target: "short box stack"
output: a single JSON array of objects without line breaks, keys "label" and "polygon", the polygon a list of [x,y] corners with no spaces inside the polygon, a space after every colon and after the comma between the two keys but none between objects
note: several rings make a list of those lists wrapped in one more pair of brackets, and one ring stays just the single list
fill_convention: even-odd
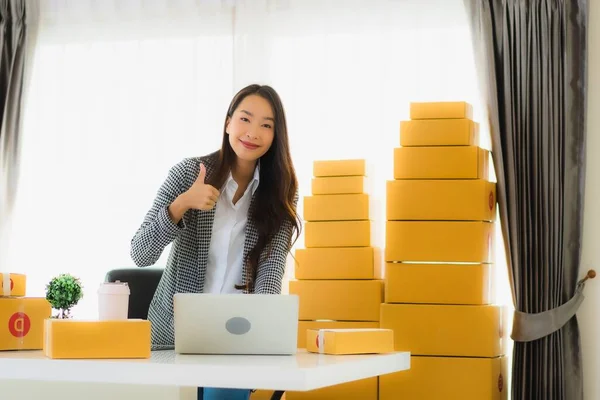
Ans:
[{"label": "short box stack", "polygon": [[472,119],[472,106],[465,102],[443,102],[439,103],[411,103],[411,121],[401,121],[400,146],[394,150],[394,180],[387,182],[385,272],[386,278],[385,303],[381,307],[381,328],[394,329],[396,350],[411,351],[411,370],[380,377],[379,398],[385,400],[404,398],[424,399],[499,400],[508,397],[504,379],[506,375],[504,319],[503,307],[493,305],[492,252],[494,225],[496,213],[495,185],[488,181],[488,151],[479,147],[478,126]]},{"label": "short box stack", "polygon": [[[313,162],[312,194],[304,198],[305,248],[296,250],[295,280],[290,282],[289,293],[298,295],[300,300],[298,346],[305,349],[308,329],[332,329],[379,328],[380,308],[383,301],[383,281],[377,275],[375,266],[376,250],[372,241],[371,200],[366,185],[366,160],[329,160]],[[378,377],[308,392],[290,392],[286,394],[288,400],[307,400],[360,398],[366,400],[376,400],[378,395]]]},{"label": "short box stack", "polygon": [[43,346],[44,321],[51,316],[52,308],[45,298],[26,297],[26,275],[13,273],[0,273],[0,351],[7,350],[41,350]]}]

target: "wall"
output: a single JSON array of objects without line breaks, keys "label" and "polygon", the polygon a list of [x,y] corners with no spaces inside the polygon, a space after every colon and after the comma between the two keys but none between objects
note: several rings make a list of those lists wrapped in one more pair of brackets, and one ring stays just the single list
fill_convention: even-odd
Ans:
[{"label": "wall", "polygon": [[[587,131],[586,192],[584,218],[584,230],[581,275],[591,267],[600,273],[600,247],[597,242],[600,237],[600,159],[597,155],[600,150],[600,39],[600,3],[596,1],[589,1],[590,7],[588,52],[588,86]],[[581,330],[583,354],[583,359],[585,400],[600,400],[600,381],[597,377],[600,373],[600,344],[598,340],[600,336],[600,277],[591,281],[586,285],[585,300],[578,313],[578,318]]]}]

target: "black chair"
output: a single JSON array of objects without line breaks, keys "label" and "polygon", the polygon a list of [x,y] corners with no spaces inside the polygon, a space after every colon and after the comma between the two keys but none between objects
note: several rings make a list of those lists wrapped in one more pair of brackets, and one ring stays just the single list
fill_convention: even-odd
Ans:
[{"label": "black chair", "polygon": [[[163,273],[163,268],[123,268],[111,270],[105,275],[105,282],[127,282],[130,290],[128,318],[133,319],[147,319],[149,306]],[[280,400],[285,391],[275,391],[270,400]]]},{"label": "black chair", "polygon": [[127,282],[130,290],[128,318],[133,319],[147,319],[148,312],[150,304],[163,273],[163,268],[139,268],[127,268],[115,269],[108,272],[105,277],[105,282]]}]

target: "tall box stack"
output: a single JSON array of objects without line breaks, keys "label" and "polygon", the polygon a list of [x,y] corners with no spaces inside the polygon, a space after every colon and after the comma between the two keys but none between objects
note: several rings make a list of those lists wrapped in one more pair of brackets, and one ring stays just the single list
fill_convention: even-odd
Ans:
[{"label": "tall box stack", "polygon": [[10,273],[0,273],[0,351],[13,350],[41,350],[43,346],[44,321],[51,316],[51,306],[45,298],[26,297],[26,276],[22,274]]},{"label": "tall box stack", "polygon": [[[305,248],[296,250],[295,280],[290,281],[289,293],[298,295],[300,304],[298,342],[299,348],[306,348],[307,330],[325,328],[379,328],[380,310],[384,294],[382,277],[377,276],[375,265],[377,250],[372,241],[371,200],[366,183],[366,160],[352,160],[315,161],[313,167],[312,194],[304,198]],[[308,392],[287,392],[287,400],[355,399],[376,400],[378,396],[378,378],[374,377],[360,381]]]},{"label": "tall box stack", "polygon": [[393,400],[402,398],[427,400],[448,399],[475,400],[498,400],[507,398],[505,346],[505,313],[502,307],[493,304],[492,251],[496,205],[495,184],[488,181],[489,153],[479,146],[478,126],[472,119],[472,106],[465,102],[443,102],[439,103],[410,103],[410,121],[402,121],[400,128],[400,147],[394,150],[394,179],[387,182],[386,195],[385,303],[381,307],[381,327],[394,330],[396,350],[411,351],[411,369],[405,372],[381,376],[379,382],[379,400]]}]

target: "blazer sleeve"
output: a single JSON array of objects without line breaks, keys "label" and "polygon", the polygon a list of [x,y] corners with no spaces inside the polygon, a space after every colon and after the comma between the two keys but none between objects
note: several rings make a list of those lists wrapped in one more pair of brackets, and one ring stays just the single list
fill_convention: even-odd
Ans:
[{"label": "blazer sleeve", "polygon": [[[272,249],[269,257],[262,257],[258,267],[255,285],[254,286],[254,293],[259,294],[281,294],[282,284],[285,271],[287,256],[291,248],[291,243],[294,227],[290,221],[285,221],[279,231],[275,235],[272,240]],[[298,197],[299,197],[297,192],[294,199],[294,207],[297,207]]]},{"label": "blazer sleeve", "polygon": [[184,190],[183,186],[185,181],[186,169],[186,162],[185,160],[173,166],[170,170],[166,179],[159,189],[152,206],[145,216],[143,222],[131,240],[131,244],[130,255],[137,266],[142,267],[153,265],[160,257],[165,247],[174,240],[179,233],[185,228],[185,223],[183,218],[177,225],[169,218],[168,207]]}]

